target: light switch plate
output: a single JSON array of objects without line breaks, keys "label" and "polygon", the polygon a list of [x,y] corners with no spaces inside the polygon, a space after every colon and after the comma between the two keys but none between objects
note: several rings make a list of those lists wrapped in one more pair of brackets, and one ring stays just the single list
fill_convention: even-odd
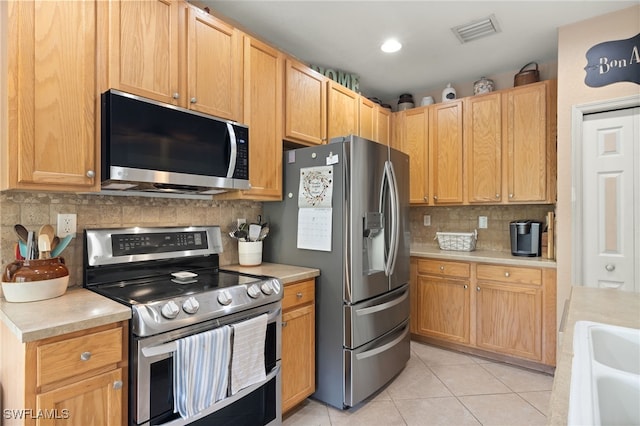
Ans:
[{"label": "light switch plate", "polygon": [[426,226],[431,226],[431,219],[430,215],[424,215],[423,222],[425,227]]},{"label": "light switch plate", "polygon": [[486,229],[488,226],[488,221],[487,216],[479,216],[478,219],[478,228],[482,229]]}]

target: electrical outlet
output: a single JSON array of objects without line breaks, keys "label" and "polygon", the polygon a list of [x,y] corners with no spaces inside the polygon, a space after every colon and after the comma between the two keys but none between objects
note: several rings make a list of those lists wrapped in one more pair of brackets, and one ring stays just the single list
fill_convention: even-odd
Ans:
[{"label": "electrical outlet", "polygon": [[59,238],[63,238],[68,235],[74,237],[76,236],[77,218],[76,214],[57,214],[57,235]]},{"label": "electrical outlet", "polygon": [[423,220],[424,227],[425,226],[431,226],[431,219],[430,215],[424,215]]},{"label": "electrical outlet", "polygon": [[478,227],[481,229],[486,229],[488,226],[488,221],[487,216],[479,216],[478,219]]},{"label": "electrical outlet", "polygon": [[246,219],[244,218],[237,218],[237,226],[239,229],[242,224],[246,224]]}]

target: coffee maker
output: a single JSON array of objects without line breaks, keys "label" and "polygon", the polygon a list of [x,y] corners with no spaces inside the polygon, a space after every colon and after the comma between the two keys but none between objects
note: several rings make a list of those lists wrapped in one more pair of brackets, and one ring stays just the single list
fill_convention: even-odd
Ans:
[{"label": "coffee maker", "polygon": [[511,221],[510,224],[511,250],[513,256],[526,256],[530,257],[541,256],[541,246],[543,223],[538,221],[528,219]]}]

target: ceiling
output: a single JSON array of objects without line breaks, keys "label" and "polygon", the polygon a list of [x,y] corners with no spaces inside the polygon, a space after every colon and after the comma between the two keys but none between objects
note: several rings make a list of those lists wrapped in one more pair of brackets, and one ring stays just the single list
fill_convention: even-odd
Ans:
[{"label": "ceiling", "polygon": [[[637,1],[594,0],[580,1],[426,1],[350,1],[192,0],[201,6],[206,6],[228,18],[245,31],[256,36],[306,63],[358,75],[360,90],[364,95],[387,101],[395,99],[402,93],[420,94],[431,88],[444,87],[449,82],[472,82],[484,76],[516,71],[531,60],[541,64],[557,62],[557,31],[559,27],[637,4]],[[501,31],[496,34],[461,44],[450,28],[494,14]],[[402,51],[386,55],[380,51],[380,44],[388,37],[397,38],[403,45]]]}]

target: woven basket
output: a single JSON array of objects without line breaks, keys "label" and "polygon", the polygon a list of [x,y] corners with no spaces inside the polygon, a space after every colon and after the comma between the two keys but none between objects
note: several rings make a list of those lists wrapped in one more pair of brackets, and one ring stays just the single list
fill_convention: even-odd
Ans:
[{"label": "woven basket", "polygon": [[436,232],[436,238],[438,241],[439,246],[441,250],[466,251],[472,251],[476,249],[477,235],[477,229],[472,232],[461,233],[453,232]]}]

